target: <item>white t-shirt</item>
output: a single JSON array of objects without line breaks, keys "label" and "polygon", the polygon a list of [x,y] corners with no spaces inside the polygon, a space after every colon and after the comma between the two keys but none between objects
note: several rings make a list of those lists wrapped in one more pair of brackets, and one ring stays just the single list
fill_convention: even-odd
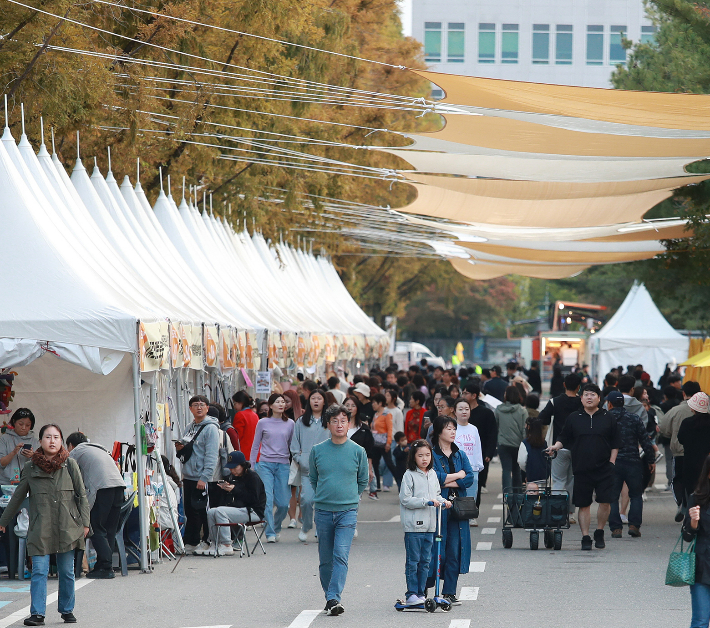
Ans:
[{"label": "white t-shirt", "polygon": [[339,389],[332,389],[328,391],[331,392],[335,398],[337,402],[337,403],[341,404],[345,401],[346,395],[346,393]]},{"label": "white t-shirt", "polygon": [[457,424],[455,442],[459,449],[466,453],[473,471],[480,471],[484,468],[480,438],[478,430],[475,426],[470,424],[464,425]]},{"label": "white t-shirt", "polygon": [[393,435],[398,432],[404,432],[404,418],[402,412],[398,407],[392,408],[387,407],[386,412],[392,415],[392,419]]}]

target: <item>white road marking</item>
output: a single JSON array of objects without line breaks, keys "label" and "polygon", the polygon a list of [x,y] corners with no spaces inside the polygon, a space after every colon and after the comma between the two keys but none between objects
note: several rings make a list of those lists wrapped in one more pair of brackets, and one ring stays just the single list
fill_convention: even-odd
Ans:
[{"label": "white road marking", "polygon": [[485,571],[486,562],[471,562],[469,566],[469,572],[479,572],[481,573]]},{"label": "white road marking", "polygon": [[400,515],[397,515],[393,517],[387,522],[398,523],[400,522]]},{"label": "white road marking", "polygon": [[481,534],[486,535],[494,535],[496,532],[496,528],[484,528],[481,530]]},{"label": "white road marking", "polygon": [[462,587],[459,597],[460,601],[473,601],[477,600],[479,589],[479,587]]},{"label": "white road marking", "polygon": [[500,492],[497,496],[498,499],[502,499],[503,498],[503,494],[501,493]]},{"label": "white road marking", "polygon": [[308,628],[317,616],[323,612],[320,610],[303,610],[289,626],[288,628]]},{"label": "white road marking", "polygon": [[[30,612],[30,606],[27,606],[5,617],[0,619],[0,628],[6,628],[15,623],[24,619]],[[93,579],[82,579],[75,582],[75,591],[93,582]],[[48,595],[46,601],[47,605],[56,602],[58,598],[58,592],[53,593]]]},{"label": "white road marking", "polygon": [[458,619],[454,620],[451,620],[449,628],[469,628],[471,623],[471,619]]},{"label": "white road marking", "polygon": [[500,523],[501,521],[501,517],[491,517],[487,518],[487,523]]},{"label": "white road marking", "polygon": [[196,628],[231,628],[232,625],[216,625],[212,626],[207,626],[193,627]]},{"label": "white road marking", "polygon": [[478,542],[476,548],[477,551],[486,550],[491,550],[492,548],[492,542]]},{"label": "white road marking", "polygon": [[495,504],[492,506],[492,510],[496,511],[498,510],[502,511],[503,509],[503,505],[501,504]]},{"label": "white road marking", "polygon": [[663,491],[665,490],[666,486],[665,484],[654,484],[654,487],[656,490]]}]

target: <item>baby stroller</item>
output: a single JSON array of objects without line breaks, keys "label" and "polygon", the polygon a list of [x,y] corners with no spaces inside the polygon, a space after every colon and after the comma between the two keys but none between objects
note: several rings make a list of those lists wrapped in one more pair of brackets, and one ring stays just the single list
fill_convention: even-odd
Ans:
[{"label": "baby stroller", "polygon": [[569,496],[566,490],[551,490],[551,461],[556,455],[556,451],[551,454],[545,452],[546,466],[546,480],[544,489],[530,490],[520,487],[508,488],[503,497],[503,517],[502,540],[504,548],[511,548],[513,544],[513,528],[523,528],[530,533],[530,550],[538,550],[540,531],[543,535],[545,549],[561,550],[563,530],[569,528]]}]

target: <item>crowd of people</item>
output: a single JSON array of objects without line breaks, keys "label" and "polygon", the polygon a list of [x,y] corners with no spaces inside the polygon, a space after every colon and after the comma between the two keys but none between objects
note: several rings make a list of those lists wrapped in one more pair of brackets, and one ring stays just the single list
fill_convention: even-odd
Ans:
[{"label": "crowd of people", "polygon": [[[539,490],[550,480],[553,491],[568,491],[571,523],[580,523],[582,551],[605,547],[605,526],[614,538],[620,537],[626,523],[629,536],[641,537],[644,492],[654,481],[656,462],[666,454],[667,490],[673,490],[686,537],[699,536],[698,547],[710,547],[697,505],[710,504],[708,491],[710,436],[708,398],[698,385],[669,371],[656,388],[640,365],[607,373],[603,389],[590,382],[584,368],[562,377],[562,391],[540,408],[541,379],[537,363],[526,370],[511,362],[505,369],[444,369],[421,364],[402,371],[395,365],[347,380],[333,375],[324,383],[308,380],[258,401],[242,390],[232,397],[229,410],[199,394],[188,400],[192,420],[175,446],[183,474],[179,478],[165,457],[168,484],[160,501],[159,522],[172,529],[179,488],[185,517],[184,552],[196,555],[233,555],[234,524],[263,524],[266,543],[279,543],[282,527],[299,528],[298,540],[307,542],[314,526],[319,547],[320,577],[329,616],[345,612],[341,601],[351,542],[357,535],[357,509],[362,498],[378,501],[385,491],[398,490],[405,537],[406,604],[422,604],[434,582],[436,563],[444,583],[442,596],[456,606],[458,576],[468,571],[471,553],[470,526],[477,526],[476,514],[462,516],[456,501],[471,497],[478,506],[486,487],[489,464],[498,455],[502,471],[501,492]],[[34,415],[23,407],[13,414],[8,431],[0,438],[0,483],[20,483],[0,520],[0,531],[14,524],[24,498],[29,495],[31,513],[41,512],[28,531],[28,552],[32,559],[32,609],[26,625],[43,625],[48,556],[56,553],[60,580],[59,610],[67,623],[73,619],[73,583],[85,535],[89,533],[98,558],[90,578],[111,578],[116,521],[124,498],[125,481],[108,452],[78,432],[68,436],[65,448],[60,428],[48,424],[34,437]],[[693,589],[694,612],[710,614],[710,574],[699,560],[701,575]],[[59,521],[64,514],[41,506],[43,493],[69,490],[71,521]],[[438,558],[432,549],[437,507],[442,509],[441,544]],[[598,502],[596,527],[591,535],[591,501]]]}]

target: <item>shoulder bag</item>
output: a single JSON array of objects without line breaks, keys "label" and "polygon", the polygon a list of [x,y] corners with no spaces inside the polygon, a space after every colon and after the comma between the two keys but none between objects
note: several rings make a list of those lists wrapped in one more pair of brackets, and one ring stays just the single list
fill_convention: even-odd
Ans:
[{"label": "shoulder bag", "polygon": [[205,425],[201,425],[196,432],[193,438],[187,443],[183,447],[180,451],[176,453],[177,458],[180,460],[181,464],[185,464],[190,458],[193,452],[194,447],[194,443],[201,432],[204,429]]},{"label": "shoulder bag", "polygon": [[[667,568],[665,581],[665,585],[677,587],[695,584],[695,568],[696,564],[695,539],[689,543],[686,550],[683,549],[683,537],[682,533],[670,555]],[[680,543],[680,551],[677,550]]]}]

